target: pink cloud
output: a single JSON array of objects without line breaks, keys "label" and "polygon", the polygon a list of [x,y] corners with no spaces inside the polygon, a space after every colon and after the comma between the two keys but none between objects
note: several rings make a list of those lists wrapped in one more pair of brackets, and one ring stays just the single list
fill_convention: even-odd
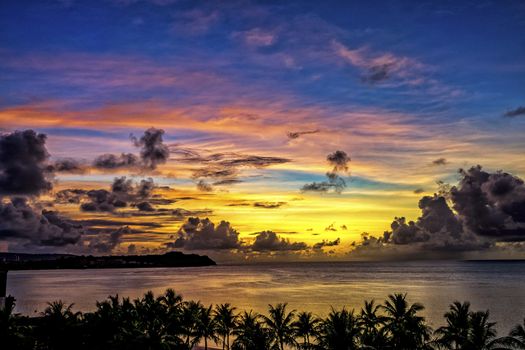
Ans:
[{"label": "pink cloud", "polygon": [[253,47],[262,47],[269,46],[275,43],[277,39],[277,34],[264,30],[260,28],[255,28],[248,31],[235,33],[233,37],[240,37],[246,45]]}]

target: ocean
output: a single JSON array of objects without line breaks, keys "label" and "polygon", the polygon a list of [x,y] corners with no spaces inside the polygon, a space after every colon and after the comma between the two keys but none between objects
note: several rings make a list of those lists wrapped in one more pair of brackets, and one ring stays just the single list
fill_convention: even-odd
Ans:
[{"label": "ocean", "polygon": [[86,311],[95,309],[95,302],[116,294],[133,298],[138,297],[150,290],[157,294],[162,293],[168,288],[173,288],[186,299],[200,300],[203,304],[231,303],[240,310],[253,310],[262,313],[266,311],[268,304],[288,302],[290,309],[311,311],[320,316],[325,316],[332,307],[360,310],[364,300],[374,299],[381,303],[390,293],[407,293],[410,302],[422,302],[425,307],[423,314],[431,326],[436,327],[444,323],[443,315],[447,310],[449,304],[456,300],[471,302],[473,310],[490,310],[492,320],[497,322],[500,334],[507,333],[510,328],[525,319],[525,262],[424,261],[406,262],[269,263],[251,265],[226,265],[192,268],[163,268],[79,270],[9,271],[7,292],[17,298],[16,312],[28,315],[39,314],[46,306],[46,302],[60,299],[74,304],[74,310]]}]

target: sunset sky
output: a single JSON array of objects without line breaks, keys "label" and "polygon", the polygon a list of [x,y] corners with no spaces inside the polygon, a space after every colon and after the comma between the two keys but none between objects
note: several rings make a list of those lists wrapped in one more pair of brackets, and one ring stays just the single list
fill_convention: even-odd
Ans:
[{"label": "sunset sky", "polygon": [[[158,252],[174,249],[207,254],[222,261],[241,259],[341,259],[376,257],[406,250],[412,255],[454,253],[477,257],[525,257],[525,136],[525,3],[521,1],[190,1],[186,0],[30,1],[5,0],[0,3],[0,200],[0,250],[35,252],[65,252],[103,254]],[[43,187],[31,180],[26,187],[24,173],[42,172]],[[30,146],[45,148],[49,156],[33,157]],[[395,217],[406,217],[406,232],[392,224]],[[371,248],[364,232],[376,237]],[[20,211],[34,215],[31,225]],[[37,146],[28,140],[42,140]]]}]

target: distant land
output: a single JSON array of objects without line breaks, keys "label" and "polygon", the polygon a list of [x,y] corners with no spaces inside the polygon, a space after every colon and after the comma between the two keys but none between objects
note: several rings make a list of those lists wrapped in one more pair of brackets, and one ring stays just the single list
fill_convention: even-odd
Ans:
[{"label": "distant land", "polygon": [[194,254],[186,254],[179,252],[170,252],[160,255],[144,255],[100,256],[82,256],[63,254],[34,254],[0,253],[0,270],[33,270],[56,269],[90,269],[113,268],[136,268],[159,267],[189,267],[212,266],[217,264],[207,256],[203,256]]}]

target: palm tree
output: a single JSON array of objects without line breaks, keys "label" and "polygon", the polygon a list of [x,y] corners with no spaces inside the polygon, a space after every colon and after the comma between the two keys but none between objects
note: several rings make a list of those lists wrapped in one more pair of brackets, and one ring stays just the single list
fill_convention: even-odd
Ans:
[{"label": "palm tree", "polygon": [[[181,325],[181,319],[183,311],[184,304],[183,299],[181,295],[176,293],[173,289],[167,289],[163,296],[159,297],[159,301],[164,307],[165,311],[165,315],[166,331],[170,336],[176,337],[182,332]],[[181,343],[183,341],[179,339]]]},{"label": "palm tree", "polygon": [[198,301],[191,301],[185,302],[181,314],[180,323],[181,333],[184,338],[184,342],[186,349],[190,350],[202,339],[202,335],[199,329],[199,318],[201,311],[203,308],[202,304]]},{"label": "palm tree", "polygon": [[2,339],[2,344],[7,348],[20,349],[29,348],[27,337],[28,327],[24,326],[21,321],[25,319],[18,314],[13,314],[16,303],[15,297],[10,296],[5,297],[5,303],[3,307],[0,307],[0,339]]},{"label": "palm tree", "polygon": [[237,315],[234,314],[236,308],[232,306],[228,303],[217,305],[215,310],[214,315],[217,325],[217,329],[218,333],[222,338],[222,349],[230,350],[230,335],[235,327],[236,325]]},{"label": "palm tree", "polygon": [[66,305],[62,300],[50,302],[42,314],[41,324],[39,326],[40,334],[47,344],[50,349],[68,349],[77,338],[77,334],[79,323],[80,313],[71,311],[74,304]]},{"label": "palm tree", "polygon": [[384,330],[380,326],[384,323],[385,317],[378,314],[381,306],[376,304],[374,300],[369,301],[365,301],[362,309],[359,315],[359,324],[362,330],[361,339],[361,344],[366,347],[373,348],[381,348],[385,346],[387,339]]},{"label": "palm tree", "polygon": [[495,329],[496,322],[489,322],[489,311],[479,311],[470,313],[469,321],[470,327],[468,339],[463,349],[468,350],[492,350],[509,349],[505,347],[506,342],[506,338],[496,338],[497,333]]},{"label": "palm tree", "polygon": [[355,317],[353,311],[350,312],[343,308],[341,311],[332,310],[326,319],[321,322],[320,328],[317,337],[319,346],[321,349],[332,350],[351,350],[359,348],[359,338],[361,331],[359,326],[357,317]]},{"label": "palm tree", "polygon": [[517,349],[525,349],[525,320],[524,318],[523,323],[524,324],[519,324],[514,327],[511,331],[509,335],[510,339],[509,339],[513,347]]},{"label": "palm tree", "polygon": [[213,317],[212,304],[208,308],[202,307],[199,313],[198,318],[198,324],[197,331],[200,337],[204,338],[204,346],[205,350],[209,349],[208,348],[208,339],[218,343],[219,338],[217,335],[217,325],[215,320]]},{"label": "palm tree", "polygon": [[272,333],[274,339],[273,339],[278,350],[284,350],[284,345],[295,345],[294,333],[292,324],[295,316],[295,310],[288,312],[286,311],[287,303],[280,303],[275,306],[269,305],[269,317],[263,316],[265,323]]},{"label": "palm tree", "polygon": [[384,320],[384,327],[389,336],[389,342],[394,349],[402,349],[406,350],[421,349],[429,348],[428,342],[430,338],[431,329],[425,323],[424,317],[418,316],[417,313],[425,308],[421,304],[417,303],[409,305],[406,299],[406,294],[389,295],[382,308],[386,314]]},{"label": "palm tree", "polygon": [[233,332],[236,337],[232,345],[232,349],[237,350],[268,350],[271,345],[271,338],[268,330],[264,328],[260,320],[260,315],[252,311],[248,312],[244,311],[239,317],[236,327]]},{"label": "palm tree", "polygon": [[439,347],[443,347],[447,349],[459,350],[464,348],[468,340],[470,325],[470,302],[459,303],[461,302],[456,301],[450,305],[450,310],[444,314],[447,324],[448,325],[438,328],[435,333],[439,337],[435,340]]},{"label": "palm tree", "polygon": [[294,335],[303,339],[303,343],[298,345],[299,348],[304,350],[309,349],[312,347],[310,340],[311,337],[315,336],[320,320],[313,316],[312,312],[300,312],[297,316],[297,320],[292,324],[294,331]]}]

